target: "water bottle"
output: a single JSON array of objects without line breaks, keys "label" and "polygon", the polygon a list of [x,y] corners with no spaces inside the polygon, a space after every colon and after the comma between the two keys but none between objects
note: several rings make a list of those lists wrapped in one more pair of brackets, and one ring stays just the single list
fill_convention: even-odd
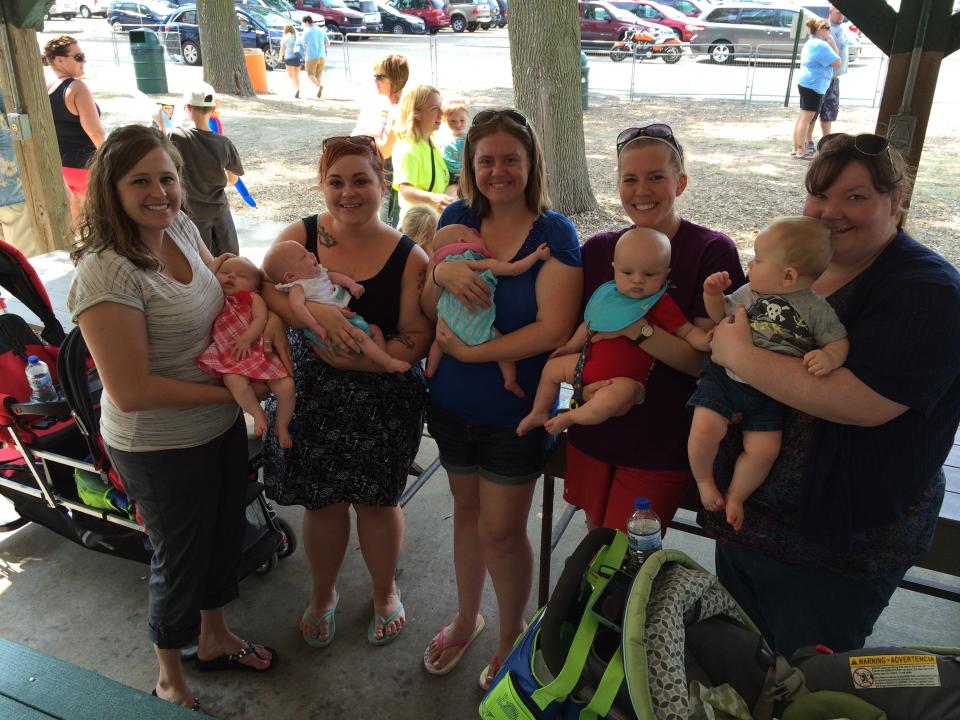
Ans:
[{"label": "water bottle", "polygon": [[636,499],[634,512],[627,521],[628,543],[627,571],[635,574],[646,559],[655,552],[661,549],[661,523],[659,517],[651,508],[649,498],[642,497]]},{"label": "water bottle", "polygon": [[26,376],[31,389],[31,400],[41,402],[57,401],[59,397],[47,365],[35,355],[29,355],[28,364],[25,370]]}]

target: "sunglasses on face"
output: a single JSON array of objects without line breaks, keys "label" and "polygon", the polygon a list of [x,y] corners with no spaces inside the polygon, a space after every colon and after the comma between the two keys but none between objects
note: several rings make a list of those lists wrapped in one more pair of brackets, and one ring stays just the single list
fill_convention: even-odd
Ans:
[{"label": "sunglasses on face", "polygon": [[329,147],[342,142],[347,142],[356,145],[376,149],[376,141],[372,136],[366,135],[359,135],[355,136],[334,136],[326,138],[322,142],[322,148],[325,152]]},{"label": "sunglasses on face", "polygon": [[525,116],[518,111],[511,109],[502,109],[500,110],[485,110],[480,112],[475,115],[472,122],[472,126],[478,126],[496,120],[506,118],[523,127],[528,127],[528,122]]},{"label": "sunglasses on face", "polygon": [[859,154],[870,156],[878,156],[884,153],[889,147],[889,142],[886,137],[870,133],[864,133],[853,136],[845,133],[832,133],[823,136],[817,144],[817,149],[820,150],[826,146],[837,142],[844,143],[849,140],[852,140],[852,146]]},{"label": "sunglasses on face", "polygon": [[682,148],[676,140],[671,127],[668,125],[660,123],[657,123],[638,128],[628,128],[624,130],[617,136],[616,143],[616,149],[618,156],[625,145],[638,138],[643,137],[649,137],[665,141],[673,147],[682,160],[683,154]]},{"label": "sunglasses on face", "polygon": [[375,82],[377,82],[382,81],[386,79],[386,75],[384,74],[374,74],[373,78],[374,78]]},{"label": "sunglasses on face", "polygon": [[86,59],[85,53],[81,52],[77,52],[70,56],[69,57],[80,63],[85,63]]}]

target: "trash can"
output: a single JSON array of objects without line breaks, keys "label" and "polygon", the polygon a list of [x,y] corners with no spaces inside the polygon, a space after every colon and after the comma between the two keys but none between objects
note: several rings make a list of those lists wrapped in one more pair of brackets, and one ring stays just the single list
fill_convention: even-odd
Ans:
[{"label": "trash can", "polygon": [[258,93],[264,93],[268,92],[265,58],[263,51],[256,48],[252,49],[244,48],[244,59],[253,90]]},{"label": "trash can", "polygon": [[144,28],[129,31],[130,50],[133,62],[137,88],[141,91],[148,94],[167,93],[168,89],[165,67],[165,49],[160,42],[156,32],[150,29]]},{"label": "trash can", "polygon": [[589,72],[588,61],[586,53],[581,50],[580,57],[580,85],[581,103],[582,111],[589,110]]}]

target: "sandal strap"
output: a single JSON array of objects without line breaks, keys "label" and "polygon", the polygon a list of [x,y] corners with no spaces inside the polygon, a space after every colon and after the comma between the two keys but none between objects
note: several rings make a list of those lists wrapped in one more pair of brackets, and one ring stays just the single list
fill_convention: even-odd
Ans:
[{"label": "sandal strap", "polygon": [[239,661],[244,657],[251,654],[262,660],[267,660],[257,652],[255,644],[253,642],[242,640],[243,645],[240,650],[233,654],[227,656],[227,661]]}]

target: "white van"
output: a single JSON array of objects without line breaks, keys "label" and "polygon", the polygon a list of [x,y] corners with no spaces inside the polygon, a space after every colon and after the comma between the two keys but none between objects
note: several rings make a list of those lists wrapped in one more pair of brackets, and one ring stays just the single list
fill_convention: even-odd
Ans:
[{"label": "white van", "polygon": [[79,14],[77,0],[55,0],[47,12],[46,18],[53,18],[58,17],[67,20],[71,20]]}]

